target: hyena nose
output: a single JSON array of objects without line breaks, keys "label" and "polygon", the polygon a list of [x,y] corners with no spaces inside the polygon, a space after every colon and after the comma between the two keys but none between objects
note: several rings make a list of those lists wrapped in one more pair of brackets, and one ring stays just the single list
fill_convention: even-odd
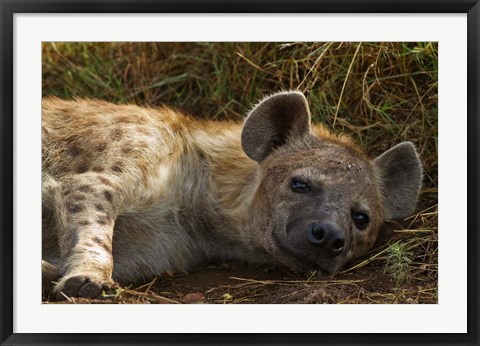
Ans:
[{"label": "hyena nose", "polygon": [[327,252],[331,257],[335,257],[341,254],[344,248],[345,242],[345,238],[343,233],[339,226],[335,223],[329,222],[311,224],[307,232],[307,239],[310,244],[317,246],[327,251]]}]

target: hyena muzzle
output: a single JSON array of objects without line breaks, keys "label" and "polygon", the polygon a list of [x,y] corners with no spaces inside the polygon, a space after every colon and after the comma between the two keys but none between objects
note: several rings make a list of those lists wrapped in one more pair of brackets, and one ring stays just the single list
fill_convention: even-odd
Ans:
[{"label": "hyena muzzle", "polygon": [[66,296],[96,297],[105,289],[141,281],[169,271],[184,270],[210,260],[239,260],[260,263],[280,263],[301,274],[313,271],[333,275],[347,262],[365,253],[373,244],[383,220],[407,217],[413,212],[421,186],[422,172],[420,160],[412,143],[404,141],[372,160],[347,137],[334,135],[319,124],[311,124],[309,107],[303,94],[294,91],[277,93],[264,99],[255,106],[243,123],[197,120],[165,107],[156,109],[88,100],[65,101],[57,99],[44,99],[42,107],[42,175],[43,276],[45,285],[54,282],[54,290],[60,298]]}]

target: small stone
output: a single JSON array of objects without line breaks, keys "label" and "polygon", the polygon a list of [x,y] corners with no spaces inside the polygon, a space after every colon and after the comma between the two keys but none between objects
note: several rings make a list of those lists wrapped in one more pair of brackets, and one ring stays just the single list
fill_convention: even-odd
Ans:
[{"label": "small stone", "polygon": [[188,294],[187,294],[183,297],[182,302],[186,304],[199,304],[204,303],[205,297],[202,293],[190,293]]}]

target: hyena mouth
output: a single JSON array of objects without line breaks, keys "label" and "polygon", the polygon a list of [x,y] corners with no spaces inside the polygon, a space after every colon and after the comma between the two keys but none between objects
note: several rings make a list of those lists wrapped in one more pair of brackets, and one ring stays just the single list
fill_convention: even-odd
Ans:
[{"label": "hyena mouth", "polygon": [[272,235],[275,249],[280,252],[280,256],[275,256],[276,259],[297,273],[302,275],[305,274],[309,274],[313,272],[316,272],[321,275],[331,275],[332,271],[328,269],[320,267],[320,266],[316,261],[300,255],[292,251],[282,244],[282,243],[274,233]]}]

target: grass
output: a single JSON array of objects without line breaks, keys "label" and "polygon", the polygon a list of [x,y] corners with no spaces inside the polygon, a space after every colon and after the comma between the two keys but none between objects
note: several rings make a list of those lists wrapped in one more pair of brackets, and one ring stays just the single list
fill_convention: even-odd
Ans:
[{"label": "grass", "polygon": [[[343,285],[346,293],[355,285],[351,298],[343,293],[326,298],[332,291],[331,286],[323,296],[324,300],[335,302],[404,302],[417,301],[420,294],[422,302],[436,302],[437,290],[437,168],[438,48],[436,43],[428,42],[389,43],[375,42],[356,42],[228,43],[61,43],[43,43],[42,49],[43,95],[51,95],[63,98],[97,98],[119,103],[134,103],[142,105],[155,105],[166,104],[200,118],[241,120],[249,110],[250,106],[264,95],[283,89],[298,89],[304,92],[311,106],[314,121],[325,123],[331,130],[352,136],[358,144],[374,156],[404,140],[412,141],[418,148],[424,167],[424,185],[416,214],[404,221],[387,224],[382,238],[372,252],[345,269],[342,275],[349,281],[349,274],[362,281]],[[207,302],[244,302],[254,290],[286,289],[275,280],[260,283],[230,282],[229,287],[205,293]],[[372,270],[393,280],[390,289],[386,285],[384,290],[366,290]],[[119,296],[160,303],[161,299],[155,296],[135,295],[127,290]],[[305,283],[299,282],[297,288],[307,297],[318,288],[318,284],[308,284],[309,290],[302,292]],[[364,296],[360,299],[355,295],[357,290],[363,290]],[[296,296],[291,289],[286,293],[290,298]],[[165,299],[177,301],[176,297],[166,295]]]},{"label": "grass", "polygon": [[397,242],[390,246],[388,251],[387,258],[386,271],[392,274],[393,276],[397,287],[404,282],[408,282],[409,278],[412,268],[412,259],[413,254],[407,249],[407,244],[403,242]]}]

